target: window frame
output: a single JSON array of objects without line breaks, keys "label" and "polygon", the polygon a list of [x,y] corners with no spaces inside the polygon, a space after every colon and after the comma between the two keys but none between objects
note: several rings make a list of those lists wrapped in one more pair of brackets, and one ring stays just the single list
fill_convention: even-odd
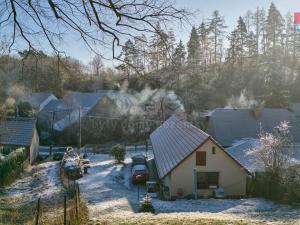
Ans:
[{"label": "window frame", "polygon": [[[210,186],[217,186],[217,188],[219,187],[220,173],[218,172],[204,172],[198,171],[196,174],[197,188],[198,190],[205,189],[209,189]],[[206,179],[205,182],[200,182],[202,183],[198,182],[204,180],[202,179]],[[209,174],[216,177],[209,177],[208,178]],[[204,176],[201,178],[199,178],[200,175]]]}]

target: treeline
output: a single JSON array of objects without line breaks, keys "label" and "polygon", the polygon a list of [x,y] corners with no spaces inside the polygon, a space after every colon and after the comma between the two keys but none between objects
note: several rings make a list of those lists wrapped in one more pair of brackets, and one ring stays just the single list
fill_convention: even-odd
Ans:
[{"label": "treeline", "polygon": [[188,42],[184,43],[180,40],[176,40],[174,33],[171,29],[166,31],[157,24],[155,28],[158,32],[151,35],[132,38],[125,43],[120,54],[118,66],[114,68],[105,67],[100,56],[96,56],[87,66],[74,59],[60,55],[47,55],[42,52],[30,51],[20,52],[18,57],[4,56],[0,57],[0,78],[1,82],[0,95],[3,98],[14,95],[21,92],[23,88],[31,92],[44,91],[50,91],[61,97],[67,90],[82,91],[95,91],[99,89],[116,89],[125,87],[129,90],[141,91],[146,87],[173,90],[180,97],[187,113],[229,105],[230,100],[243,94],[245,99],[258,101],[268,107],[288,107],[291,102],[300,101],[300,33],[294,30],[293,14],[282,15],[272,2],[268,10],[257,8],[254,12],[249,11],[243,16],[237,18],[236,27],[228,33],[225,19],[218,11],[214,11],[211,16],[192,28]]},{"label": "treeline", "polygon": [[225,20],[218,11],[214,11],[211,17],[207,18],[197,26],[192,27],[189,40],[186,45],[180,40],[177,44],[172,30],[165,32],[157,25],[160,34],[154,35],[147,41],[145,36],[128,40],[122,50],[121,55],[123,62],[119,67],[128,78],[137,74],[141,74],[148,78],[157,78],[156,85],[176,90],[177,94],[182,98],[186,109],[189,112],[216,107],[225,106],[233,96],[238,96],[242,93],[249,99],[254,99],[264,104],[268,107],[288,107],[291,101],[300,101],[300,66],[299,62],[300,50],[300,32],[294,31],[293,15],[289,14],[283,16],[273,3],[267,11],[258,7],[254,12],[248,11],[245,16],[238,17],[235,29],[228,34]]}]

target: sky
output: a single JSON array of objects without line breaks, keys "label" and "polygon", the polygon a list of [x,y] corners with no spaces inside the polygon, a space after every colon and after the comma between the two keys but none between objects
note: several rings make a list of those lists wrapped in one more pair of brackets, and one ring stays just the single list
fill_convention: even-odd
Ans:
[{"label": "sky", "polygon": [[[188,41],[191,28],[192,24],[198,26],[204,19],[209,17],[214,10],[218,10],[222,16],[224,16],[229,31],[233,29],[239,16],[244,16],[248,10],[254,11],[258,7],[268,9],[271,3],[273,1],[283,16],[290,12],[293,14],[295,12],[300,12],[300,0],[231,0],[176,0],[176,6],[179,7],[188,9],[194,12],[194,15],[191,19],[190,24],[187,24],[183,27],[177,26],[173,26],[172,29],[174,30],[177,41],[180,39],[185,43]],[[92,59],[93,55],[87,48],[83,43],[73,36],[69,34],[66,39],[64,46],[66,54],[77,59],[86,64]],[[112,50],[106,49],[102,52],[109,58]],[[104,63],[111,64],[113,63],[109,60]]]}]

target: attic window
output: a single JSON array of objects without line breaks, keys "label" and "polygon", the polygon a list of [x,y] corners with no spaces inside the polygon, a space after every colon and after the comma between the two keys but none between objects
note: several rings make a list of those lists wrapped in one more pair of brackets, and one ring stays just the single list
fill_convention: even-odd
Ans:
[{"label": "attic window", "polygon": [[214,145],[212,148],[212,154],[216,154],[216,147]]},{"label": "attic window", "polygon": [[206,166],[206,152],[202,151],[198,151],[200,152],[196,152],[196,166]]}]

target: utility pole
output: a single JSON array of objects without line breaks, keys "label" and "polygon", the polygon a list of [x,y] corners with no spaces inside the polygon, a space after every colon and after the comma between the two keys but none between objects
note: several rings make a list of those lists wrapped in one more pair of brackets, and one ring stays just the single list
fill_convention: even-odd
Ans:
[{"label": "utility pole", "polygon": [[78,145],[79,143],[78,149],[79,147],[79,152],[80,154],[81,144],[81,107],[79,107],[79,140]]},{"label": "utility pole", "polygon": [[52,150],[54,139],[54,127],[55,113],[57,111],[52,111],[52,117],[51,132],[51,140],[52,138],[49,152],[49,156],[53,155],[52,154]]}]

